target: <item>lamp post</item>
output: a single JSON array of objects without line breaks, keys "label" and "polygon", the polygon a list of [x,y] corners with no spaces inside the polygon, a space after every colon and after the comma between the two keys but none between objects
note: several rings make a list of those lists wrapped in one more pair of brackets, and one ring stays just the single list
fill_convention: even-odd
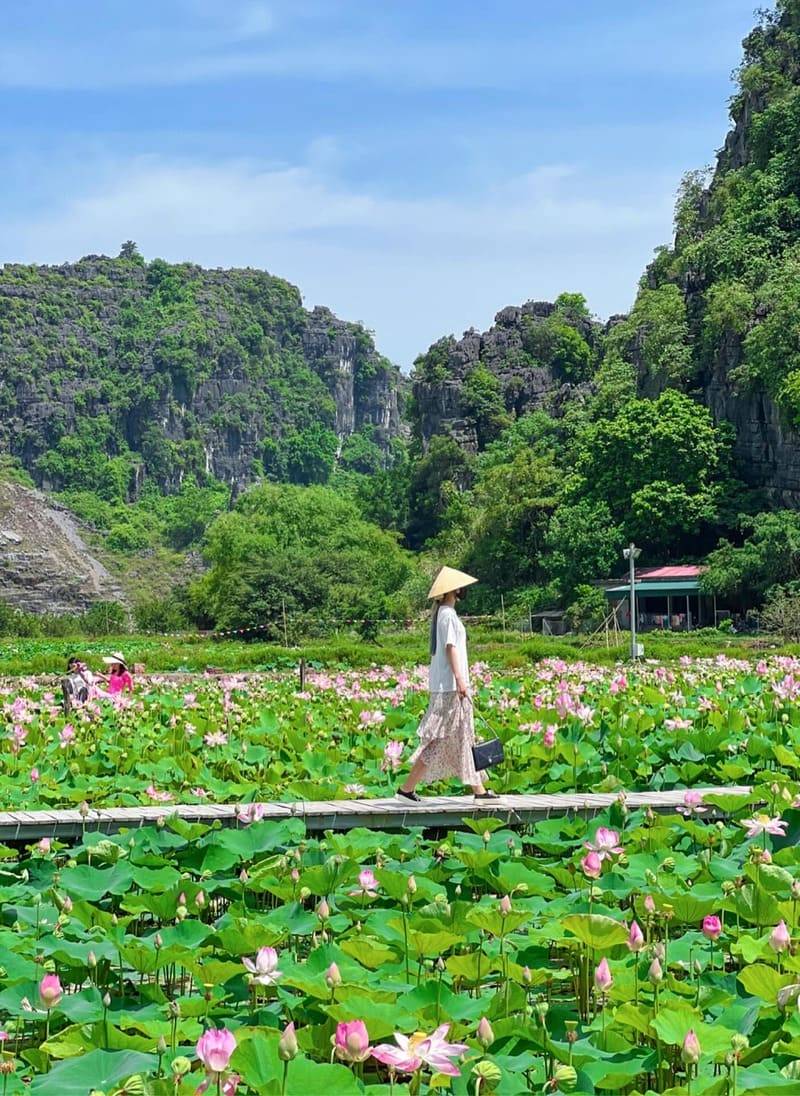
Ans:
[{"label": "lamp post", "polygon": [[631,658],[635,660],[638,656],[638,650],[636,626],[637,622],[635,584],[635,563],[641,553],[641,549],[631,542],[629,546],[623,550],[623,557],[629,561],[630,614],[631,636]]}]

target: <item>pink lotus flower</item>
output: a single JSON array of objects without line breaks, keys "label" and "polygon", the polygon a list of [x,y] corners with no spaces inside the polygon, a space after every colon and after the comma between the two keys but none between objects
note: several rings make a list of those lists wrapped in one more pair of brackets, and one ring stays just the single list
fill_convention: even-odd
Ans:
[{"label": "pink lotus flower", "polygon": [[694,790],[687,790],[684,794],[682,807],[678,807],[678,812],[688,817],[693,814],[700,814],[705,812],[706,808],[702,806],[703,798],[702,793]]},{"label": "pink lotus flower", "polygon": [[614,830],[604,827],[599,827],[596,832],[594,843],[590,842],[586,843],[586,848],[597,853],[601,861],[611,857],[622,853],[623,849],[619,842],[620,840],[618,832]]},{"label": "pink lotus flower", "polygon": [[205,734],[203,740],[206,746],[211,747],[223,746],[227,744],[228,740],[228,736],[223,731],[212,731]]},{"label": "pink lotus flower", "polygon": [[378,725],[384,722],[386,717],[382,711],[378,710],[362,710],[360,713],[360,721],[362,725]]},{"label": "pink lotus flower", "polygon": [[708,915],[703,918],[702,929],[703,934],[711,941],[716,941],[722,933],[722,924],[720,918],[715,915]]},{"label": "pink lotus flower", "polygon": [[583,858],[580,863],[583,871],[586,876],[591,879],[596,879],[600,877],[602,870],[602,860],[596,851],[590,851]]},{"label": "pink lotus flower", "polygon": [[369,1045],[369,1036],[366,1026],[362,1020],[338,1023],[335,1035],[332,1039],[335,1056],[341,1060],[350,1063],[356,1063],[364,1061],[372,1052],[373,1048]]},{"label": "pink lotus flower", "polygon": [[173,797],[170,792],[156,789],[152,782],[145,790],[145,794],[152,800],[155,802],[170,802]]},{"label": "pink lotus flower", "polygon": [[556,729],[554,725],[548,725],[545,729],[542,739],[543,745],[547,748],[554,748],[556,741]]},{"label": "pink lotus flower", "polygon": [[784,920],[781,920],[772,931],[769,938],[769,946],[778,954],[780,954],[788,949],[791,943],[791,938]]},{"label": "pink lotus flower", "polygon": [[38,842],[36,847],[38,852],[43,854],[48,854],[51,850],[51,838],[45,837]]},{"label": "pink lotus flower", "polygon": [[74,727],[70,724],[66,724],[62,729],[59,735],[60,748],[65,749],[75,738],[75,732]]},{"label": "pink lotus flower", "polygon": [[786,828],[788,823],[779,818],[771,818],[765,814],[757,814],[751,818],[744,820],[741,824],[746,830],[746,836],[749,838],[755,837],[765,834],[785,836]]},{"label": "pink lotus flower", "polygon": [[441,1025],[430,1035],[419,1032],[409,1037],[401,1033],[395,1033],[396,1047],[389,1044],[380,1044],[373,1049],[372,1057],[393,1069],[403,1073],[415,1073],[426,1065],[431,1071],[459,1077],[460,1072],[452,1060],[460,1057],[468,1051],[468,1046],[464,1044],[448,1043],[445,1038],[450,1026],[446,1023]]},{"label": "pink lotus flower", "polygon": [[488,1019],[484,1015],[479,1022],[477,1029],[477,1038],[479,1042],[484,1049],[488,1048],[495,1040],[493,1029]]},{"label": "pink lotus flower", "polygon": [[655,912],[656,907],[655,902],[652,896],[648,894],[645,896],[643,904],[646,912],[651,915]]},{"label": "pink lotus flower", "polygon": [[661,964],[657,956],[651,962],[648,972],[648,978],[654,985],[660,983],[663,979],[664,976]]},{"label": "pink lotus flower", "polygon": [[403,743],[396,740],[390,740],[384,748],[384,755],[381,767],[382,771],[390,770],[394,773],[399,767],[404,749]]},{"label": "pink lotus flower", "polygon": [[634,920],[631,924],[627,944],[630,951],[635,954],[641,951],[645,944],[644,936],[637,922]]},{"label": "pink lotus flower", "polygon": [[273,947],[262,947],[258,951],[254,961],[243,957],[243,964],[250,973],[252,983],[263,986],[275,985],[283,974],[278,970],[278,953]]},{"label": "pink lotus flower", "polygon": [[498,904],[498,912],[504,917],[512,912],[512,903],[509,895],[504,895],[500,900]]},{"label": "pink lotus flower", "polygon": [[594,973],[594,983],[596,988],[599,993],[604,994],[610,989],[613,984],[613,978],[606,958],[604,957],[597,966]]},{"label": "pink lotus flower", "polygon": [[371,869],[365,869],[360,872],[358,879],[360,886],[349,893],[356,896],[376,897],[379,884]]},{"label": "pink lotus flower", "polygon": [[693,1029],[689,1029],[685,1037],[681,1050],[681,1057],[684,1063],[688,1065],[695,1065],[699,1062],[701,1055],[701,1047],[697,1035]]},{"label": "pink lotus flower", "polygon": [[46,974],[39,983],[39,994],[42,1005],[48,1011],[58,1006],[62,998],[63,990],[58,976],[53,974]]},{"label": "pink lotus flower", "polygon": [[38,782],[40,778],[40,773],[37,767],[33,767],[30,772],[30,779],[32,783]]},{"label": "pink lotus flower", "polygon": [[208,1080],[216,1082],[227,1069],[231,1057],[237,1045],[234,1034],[226,1028],[207,1030],[199,1039],[196,1046],[196,1053],[209,1075]]},{"label": "pink lotus flower", "polygon": [[265,812],[265,805],[261,803],[249,803],[242,806],[237,813],[237,819],[244,824],[249,824],[263,820]]}]

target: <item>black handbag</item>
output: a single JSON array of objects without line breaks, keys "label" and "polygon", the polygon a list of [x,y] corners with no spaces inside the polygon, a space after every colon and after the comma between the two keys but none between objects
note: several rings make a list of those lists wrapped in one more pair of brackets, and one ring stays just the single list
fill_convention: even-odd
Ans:
[{"label": "black handbag", "polygon": [[505,759],[503,744],[497,737],[491,740],[476,743],[472,748],[472,752],[475,769],[480,772],[502,763]]},{"label": "black handbag", "polygon": [[[475,769],[480,772],[500,764],[505,760],[504,748],[499,738],[493,737],[492,739],[475,743],[472,748],[472,752]],[[490,731],[491,729],[488,723],[480,713],[476,712],[473,704],[473,712]]]}]

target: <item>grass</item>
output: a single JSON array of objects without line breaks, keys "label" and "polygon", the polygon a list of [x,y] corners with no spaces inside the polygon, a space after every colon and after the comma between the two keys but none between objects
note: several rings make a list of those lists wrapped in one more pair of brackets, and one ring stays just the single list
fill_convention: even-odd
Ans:
[{"label": "grass", "polygon": [[[63,673],[68,655],[78,654],[96,668],[104,654],[122,649],[131,663],[143,664],[148,672],[187,671],[195,672],[213,668],[228,671],[287,669],[297,666],[302,657],[311,665],[360,668],[372,665],[407,665],[427,662],[427,626],[382,635],[374,644],[352,636],[309,639],[292,648],[268,643],[210,639],[198,636],[174,637],[123,635],[92,639],[86,637],[41,639],[7,639],[0,649],[0,675]],[[627,635],[620,646],[606,647],[605,643],[586,645],[577,637],[525,636],[477,626],[468,632],[471,660],[483,661],[498,669],[522,668],[547,657],[611,664],[628,658]],[[742,658],[755,657],[767,650],[771,653],[799,654],[800,647],[765,638],[735,637],[707,630],[690,635],[652,633],[644,636],[645,657],[668,661],[687,655],[693,657],[712,657],[720,653]]]}]

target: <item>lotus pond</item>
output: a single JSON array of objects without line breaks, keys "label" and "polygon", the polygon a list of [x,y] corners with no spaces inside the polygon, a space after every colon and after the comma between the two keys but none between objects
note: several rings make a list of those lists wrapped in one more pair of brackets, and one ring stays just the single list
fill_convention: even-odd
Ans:
[{"label": "lotus pond", "polygon": [[[310,674],[305,691],[299,693],[296,676],[196,677],[181,683],[155,678],[139,683],[133,697],[93,700],[65,718],[52,688],[35,679],[16,681],[1,689],[5,744],[0,753],[0,798],[5,809],[88,803],[92,807],[163,802],[228,802],[392,794],[399,770],[415,744],[417,724],[426,704],[425,672],[375,668],[364,673]],[[634,672],[552,660],[513,675],[494,676],[485,666],[474,667],[475,702],[488,724],[478,723],[480,733],[502,737],[510,763],[495,779],[495,787],[507,791],[633,790],[747,783],[764,768],[798,775],[800,730],[800,660],[785,657],[754,663],[722,657],[706,661],[683,660],[681,665],[645,667]]]},{"label": "lotus pond", "polygon": [[113,837],[89,832],[71,849],[46,839],[19,854],[3,849],[0,891],[2,966],[0,970],[0,1093],[83,1096],[91,1092],[177,1096],[198,1092],[253,1095],[457,1093],[595,1092],[790,1093],[800,1092],[800,956],[797,952],[800,854],[781,837],[780,808],[797,788],[778,776],[753,794],[767,803],[768,816],[741,802],[723,822],[690,796],[684,813],[667,817],[627,811],[622,797],[601,819],[553,818],[519,834],[491,821],[429,840],[418,831],[390,834],[358,830],[317,840],[306,837],[299,818],[224,829],[174,820]]},{"label": "lotus pond", "polygon": [[[426,701],[424,673],[381,668],[358,674],[312,674],[302,694],[292,677],[197,677],[188,685],[153,678],[124,700],[97,699],[64,717],[49,686],[31,678],[3,688],[5,746],[0,755],[0,785],[4,808],[216,801],[241,802],[241,822],[229,830],[175,819],[110,837],[90,829],[72,846],[48,838],[26,848],[0,849],[0,1095],[118,1096],[391,1094],[652,1093],[800,1093],[800,810],[800,662],[782,657],[754,664],[724,658],[628,671],[552,661],[510,676],[475,667],[476,704],[506,745],[509,762],[494,786],[519,791],[609,790],[620,795],[603,817],[556,817],[519,831],[493,820],[468,822],[466,832],[393,834],[359,830],[312,839],[298,818],[266,823],[252,807],[265,800],[387,794],[395,785]],[[666,817],[627,809],[624,790],[686,787],[682,811]],[[749,797],[693,793],[692,786],[753,784]]]}]

